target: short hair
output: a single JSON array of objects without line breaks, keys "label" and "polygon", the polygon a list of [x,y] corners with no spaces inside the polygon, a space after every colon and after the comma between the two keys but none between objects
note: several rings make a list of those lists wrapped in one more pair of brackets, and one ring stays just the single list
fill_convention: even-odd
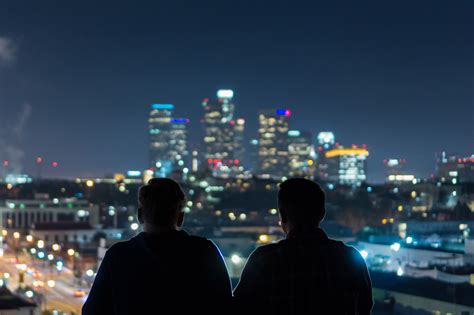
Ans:
[{"label": "short hair", "polygon": [[290,222],[296,226],[310,226],[319,225],[325,214],[325,194],[318,184],[312,181],[302,178],[292,178],[285,181],[279,185],[278,201],[281,218],[283,222]]},{"label": "short hair", "polygon": [[186,200],[185,195],[180,186],[176,181],[168,178],[153,178],[148,181],[148,183],[139,189],[138,198],[139,206],[143,209],[144,221],[159,226],[164,226],[176,223],[179,212],[181,212],[184,206]]}]

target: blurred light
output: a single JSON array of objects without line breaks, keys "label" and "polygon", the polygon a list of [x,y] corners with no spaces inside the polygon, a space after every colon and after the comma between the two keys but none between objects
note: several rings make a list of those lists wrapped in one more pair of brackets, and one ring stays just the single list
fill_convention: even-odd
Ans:
[{"label": "blurred light", "polygon": [[20,237],[20,233],[19,232],[15,232],[14,231],[13,236],[15,239],[19,239]]},{"label": "blurred light", "polygon": [[262,235],[259,235],[258,241],[261,243],[265,243],[269,242],[270,238],[269,235],[265,234],[260,234]]},{"label": "blurred light", "polygon": [[89,269],[86,271],[86,275],[90,277],[92,277],[94,275],[94,271],[91,269]]},{"label": "blurred light", "polygon": [[360,253],[364,260],[367,259],[368,255],[368,252],[365,250],[361,250]]},{"label": "blurred light", "polygon": [[127,176],[132,177],[137,177],[141,176],[142,172],[141,174],[141,171],[135,170],[131,170],[127,171]]},{"label": "blurred light", "polygon": [[398,267],[397,272],[397,276],[403,276],[404,272],[402,268],[403,267]]},{"label": "blurred light", "polygon": [[27,242],[31,242],[29,243],[33,242],[33,236],[31,235],[27,235],[26,238]]},{"label": "blurred light", "polygon": [[39,252],[38,252],[37,256],[40,260],[41,259],[45,258],[45,253],[41,251]]},{"label": "blurred light", "polygon": [[237,254],[233,254],[231,257],[231,259],[232,263],[236,264],[240,264],[242,262],[242,258],[238,255]]},{"label": "blurred light", "polygon": [[2,236],[5,237],[8,235],[8,231],[6,230],[2,230]]},{"label": "blurred light", "polygon": [[36,248],[31,248],[30,251],[31,254],[36,254],[37,251]]},{"label": "blurred light", "polygon": [[87,180],[86,181],[86,186],[90,188],[94,187],[94,181],[89,179]]},{"label": "blurred light", "polygon": [[4,285],[5,284],[3,279],[0,279],[0,287],[3,287]]},{"label": "blurred light", "polygon": [[234,94],[233,90],[227,89],[221,89],[217,91],[217,97],[221,99],[230,98],[231,98],[235,95]]},{"label": "blurred light", "polygon": [[40,164],[41,163],[44,161],[43,157],[37,157],[36,159],[36,163]]},{"label": "blurred light", "polygon": [[10,278],[10,274],[7,272],[6,271],[3,275],[4,280],[5,279],[9,279]]},{"label": "blurred light", "polygon": [[277,214],[277,209],[273,208],[269,210],[270,214],[275,215]]},{"label": "blurred light", "polygon": [[54,251],[59,251],[60,249],[60,245],[55,243],[55,244],[52,245],[53,252]]},{"label": "blurred light", "polygon": [[55,287],[55,281],[53,280],[48,280],[47,283],[48,287],[52,288]]},{"label": "blurred light", "polygon": [[38,240],[37,245],[38,248],[44,248],[44,241],[42,240]]},{"label": "blurred light", "polygon": [[138,223],[132,223],[130,227],[131,227],[132,230],[136,231],[139,227]]},{"label": "blurred light", "polygon": [[341,148],[337,149],[334,149],[326,151],[325,156],[328,158],[339,156],[348,155],[362,155],[367,156],[369,155],[369,151],[365,149],[358,149],[354,148],[348,149],[350,148],[344,149],[345,148]]},{"label": "blurred light", "polygon": [[67,254],[70,256],[73,256],[75,254],[75,250],[71,248],[67,250]]},{"label": "blurred light", "polygon": [[30,290],[29,290],[25,292],[25,294],[28,298],[32,298],[34,296],[34,292]]},{"label": "blurred light", "polygon": [[409,237],[406,237],[406,243],[408,244],[412,244],[413,242],[413,238],[411,236],[407,236]]},{"label": "blurred light", "polygon": [[52,167],[55,168],[59,166],[59,163],[55,161],[54,160],[51,164]]},{"label": "blurred light", "polygon": [[9,191],[10,190],[13,188],[13,184],[9,183],[6,185],[6,187]]},{"label": "blurred light", "polygon": [[400,243],[395,243],[391,245],[390,244],[390,248],[395,251],[397,251],[395,252],[399,251],[401,246],[400,247]]},{"label": "blurred light", "polygon": [[418,197],[417,196],[417,192],[416,191],[412,191],[411,193],[411,197],[414,198]]},{"label": "blurred light", "polygon": [[152,104],[152,109],[158,109],[162,110],[164,109],[169,110],[174,109],[174,105],[170,104]]},{"label": "blurred light", "polygon": [[52,261],[54,259],[54,255],[52,254],[48,254],[47,259],[48,257],[48,260]]},{"label": "blurred light", "polygon": [[247,217],[248,216],[244,213],[242,213],[239,215],[239,219],[241,220],[245,220]]}]

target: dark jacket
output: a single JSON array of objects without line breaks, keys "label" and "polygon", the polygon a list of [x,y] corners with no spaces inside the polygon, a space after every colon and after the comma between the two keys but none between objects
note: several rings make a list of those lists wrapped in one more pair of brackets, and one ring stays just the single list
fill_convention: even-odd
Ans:
[{"label": "dark jacket", "polygon": [[142,232],[131,240],[115,244],[108,250],[100,267],[88,298],[82,309],[83,315],[93,315],[168,314],[188,314],[192,311],[197,314],[214,314],[226,307],[231,297],[231,287],[225,264],[217,247],[207,239],[189,235],[183,231],[171,231],[163,234],[155,235]]},{"label": "dark jacket", "polygon": [[288,238],[277,243],[259,247],[251,255],[244,269],[239,283],[234,292],[237,305],[241,312],[256,314],[283,314],[287,315],[326,314],[370,314],[372,306],[371,282],[365,262],[357,250],[340,242],[329,239],[321,229],[314,229],[309,231],[291,233]]}]

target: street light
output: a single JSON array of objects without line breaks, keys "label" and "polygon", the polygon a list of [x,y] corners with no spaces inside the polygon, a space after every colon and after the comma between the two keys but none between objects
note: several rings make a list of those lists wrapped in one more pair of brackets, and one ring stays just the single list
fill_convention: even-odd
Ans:
[{"label": "street light", "polygon": [[37,245],[38,248],[44,248],[44,241],[42,240],[38,240]]},{"label": "street light", "polygon": [[70,256],[74,256],[75,254],[75,250],[71,248],[67,250],[67,254]]},{"label": "street light", "polygon": [[19,239],[20,237],[20,233],[18,232],[14,232],[13,235],[14,239]]},{"label": "street light", "polygon": [[31,243],[32,241],[33,243],[33,236],[31,235],[27,235],[26,238],[27,242]]},{"label": "street light", "polygon": [[54,251],[59,251],[61,248],[59,244],[56,243],[52,245],[53,252]]}]

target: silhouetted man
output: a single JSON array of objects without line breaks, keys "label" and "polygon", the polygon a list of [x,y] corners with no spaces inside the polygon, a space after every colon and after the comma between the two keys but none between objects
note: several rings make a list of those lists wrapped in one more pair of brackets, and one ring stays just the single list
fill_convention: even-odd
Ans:
[{"label": "silhouetted man", "polygon": [[254,314],[296,314],[300,315],[313,314],[371,314],[372,304],[371,284],[367,268],[363,259],[357,250],[338,241],[329,239],[319,225],[325,214],[325,194],[316,183],[308,180],[294,178],[281,183],[278,198],[278,203],[282,227],[287,236],[285,240],[257,248],[251,255],[244,269],[239,283],[234,292],[237,304],[242,311]]},{"label": "silhouetted man", "polygon": [[83,315],[176,314],[215,314],[226,309],[232,294],[230,282],[224,262],[219,251],[213,243],[206,239],[189,235],[178,228],[183,225],[185,196],[179,185],[175,181],[164,178],[151,180],[139,190],[139,202],[138,219],[145,230],[130,240],[113,245],[107,252],[100,267],[86,303],[83,307]]}]

